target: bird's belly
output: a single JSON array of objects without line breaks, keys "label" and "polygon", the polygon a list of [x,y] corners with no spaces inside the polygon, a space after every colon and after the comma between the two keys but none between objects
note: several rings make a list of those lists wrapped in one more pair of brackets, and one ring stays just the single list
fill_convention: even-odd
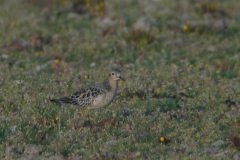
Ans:
[{"label": "bird's belly", "polygon": [[115,95],[116,94],[108,94],[104,95],[101,95],[95,98],[92,106],[88,108],[91,109],[95,109],[104,107],[108,105],[113,99]]}]

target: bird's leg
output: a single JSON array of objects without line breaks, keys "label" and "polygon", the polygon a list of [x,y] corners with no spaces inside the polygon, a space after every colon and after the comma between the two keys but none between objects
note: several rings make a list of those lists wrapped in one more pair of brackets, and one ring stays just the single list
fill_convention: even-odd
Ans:
[{"label": "bird's leg", "polygon": [[[82,110],[82,108],[80,106],[79,111],[80,113],[83,118],[85,118],[86,117]],[[93,120],[92,116],[91,118],[89,114],[89,109],[87,109],[86,114],[87,112],[87,117],[89,120]]]},{"label": "bird's leg", "polygon": [[87,115],[89,120],[93,120],[92,116],[91,118],[89,114],[89,109],[87,109]]},{"label": "bird's leg", "polygon": [[84,115],[81,107],[80,106],[79,111],[82,117],[84,117]]}]

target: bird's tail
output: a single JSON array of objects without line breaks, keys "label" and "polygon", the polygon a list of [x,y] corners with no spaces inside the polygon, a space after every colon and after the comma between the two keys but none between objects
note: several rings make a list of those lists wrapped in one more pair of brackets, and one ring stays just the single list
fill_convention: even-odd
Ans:
[{"label": "bird's tail", "polygon": [[52,99],[49,101],[54,102],[59,102],[59,99]]},{"label": "bird's tail", "polygon": [[71,98],[67,97],[62,97],[64,98],[54,99],[49,100],[52,102],[56,102],[69,103],[73,103],[73,100]]}]

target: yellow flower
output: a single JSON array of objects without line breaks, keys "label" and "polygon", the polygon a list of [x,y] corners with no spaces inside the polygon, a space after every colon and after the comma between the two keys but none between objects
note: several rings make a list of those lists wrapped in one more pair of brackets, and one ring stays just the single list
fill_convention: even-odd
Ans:
[{"label": "yellow flower", "polygon": [[212,10],[216,10],[218,7],[216,5],[212,4],[211,3],[210,7]]},{"label": "yellow flower", "polygon": [[58,65],[59,62],[58,58],[57,60],[56,58],[55,63],[57,63]]},{"label": "yellow flower", "polygon": [[39,55],[40,55],[44,52],[41,51],[39,51]]},{"label": "yellow flower", "polygon": [[84,78],[87,79],[87,75],[84,75]]},{"label": "yellow flower", "polygon": [[97,11],[102,7],[100,5],[95,5],[95,10]]},{"label": "yellow flower", "polygon": [[2,12],[2,16],[5,17],[7,15],[6,12]]},{"label": "yellow flower", "polygon": [[200,3],[196,2],[195,4],[196,8],[200,8],[201,7]]},{"label": "yellow flower", "polygon": [[158,95],[160,93],[160,89],[158,89],[157,92]]},{"label": "yellow flower", "polygon": [[188,25],[184,25],[183,28],[184,32],[185,31],[189,29],[189,26]]},{"label": "yellow flower", "polygon": [[233,120],[235,124],[237,121],[236,119]]},{"label": "yellow flower", "polygon": [[57,122],[59,119],[59,117],[56,117]]},{"label": "yellow flower", "polygon": [[89,3],[89,0],[85,0],[85,5],[86,7]]},{"label": "yellow flower", "polygon": [[164,137],[160,137],[160,141],[164,141]]},{"label": "yellow flower", "polygon": [[191,65],[193,64],[189,65],[189,68],[192,68],[193,65]]},{"label": "yellow flower", "polygon": [[133,95],[133,99],[134,98],[137,96]]},{"label": "yellow flower", "polygon": [[67,85],[66,88],[69,88],[69,85]]},{"label": "yellow flower", "polygon": [[32,117],[35,122],[36,118],[37,117]]}]

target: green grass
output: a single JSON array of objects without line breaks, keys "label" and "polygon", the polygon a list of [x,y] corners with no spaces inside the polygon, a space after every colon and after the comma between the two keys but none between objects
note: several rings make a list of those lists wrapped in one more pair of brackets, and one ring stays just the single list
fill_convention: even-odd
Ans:
[{"label": "green grass", "polygon": [[[42,145],[44,149],[39,157],[49,157],[55,155],[61,155],[66,158],[101,159],[219,159],[230,159],[239,154],[240,139],[239,97],[240,92],[239,83],[239,59],[240,23],[238,13],[239,4],[237,0],[213,2],[172,1],[153,1],[146,3],[142,1],[105,1],[100,8],[100,1],[85,1],[83,6],[84,12],[80,14],[71,10],[72,0],[64,1],[60,0],[46,1],[33,0],[35,1],[2,1],[0,7],[0,19],[3,30],[0,40],[2,47],[13,40],[20,39],[33,44],[27,47],[15,45],[0,50],[0,159],[22,157],[26,144]],[[50,103],[50,99],[68,95],[87,85],[102,81],[107,78],[108,71],[113,68],[119,68],[127,82],[119,82],[118,92],[113,102],[104,109],[90,110],[89,115],[93,120],[82,117],[77,106]],[[20,146],[21,150],[14,154],[7,157],[5,151],[8,145]],[[212,21],[221,20],[226,24],[226,28],[220,31],[212,28]],[[216,153],[211,151],[211,144],[218,140],[223,140],[224,144],[217,147],[219,149]],[[135,29],[135,25],[142,16],[146,18],[142,30]],[[34,36],[40,38],[43,42],[35,42]],[[224,157],[217,157],[221,152],[225,152]],[[184,29],[185,24],[190,28]],[[35,44],[40,43],[41,48]],[[149,25],[147,30],[144,25]]]}]

